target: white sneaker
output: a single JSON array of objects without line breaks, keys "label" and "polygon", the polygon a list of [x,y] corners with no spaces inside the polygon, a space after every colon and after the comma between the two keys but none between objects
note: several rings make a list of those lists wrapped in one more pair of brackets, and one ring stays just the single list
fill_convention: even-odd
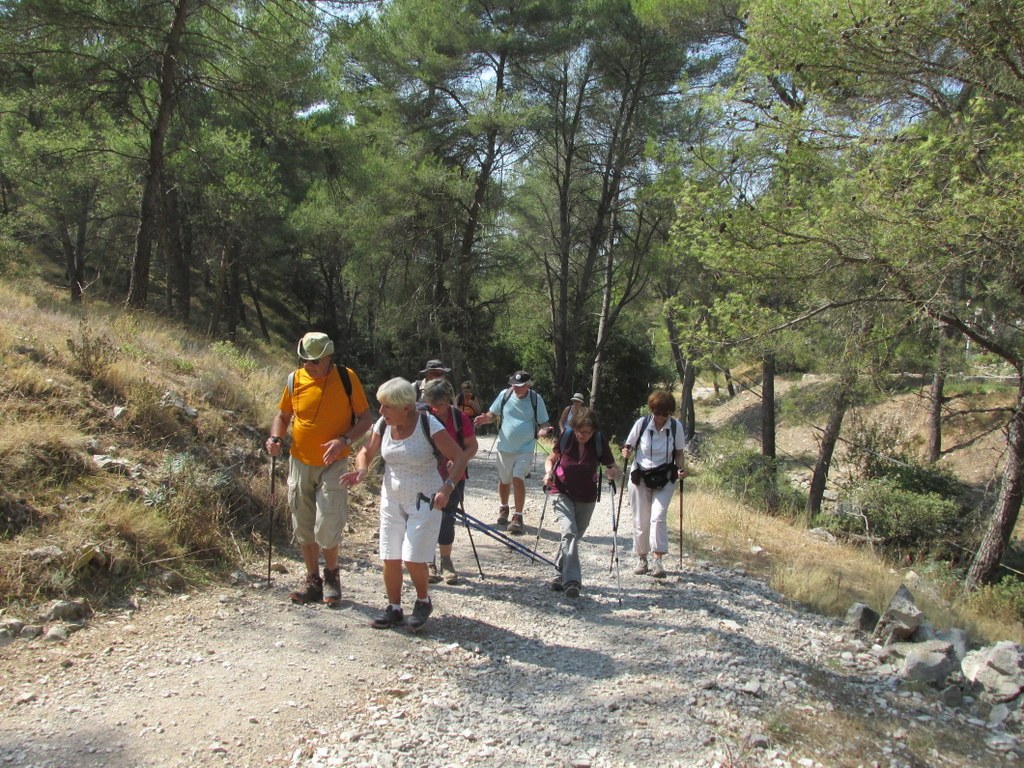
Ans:
[{"label": "white sneaker", "polygon": [[648,562],[646,556],[640,556],[638,559],[638,563],[636,567],[633,572],[637,575],[643,575],[648,573]]}]

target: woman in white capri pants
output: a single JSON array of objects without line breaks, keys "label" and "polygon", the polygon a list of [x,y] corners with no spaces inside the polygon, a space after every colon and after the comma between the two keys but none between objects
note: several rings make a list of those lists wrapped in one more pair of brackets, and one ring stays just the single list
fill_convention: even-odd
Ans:
[{"label": "woman in white capri pants", "polygon": [[[634,573],[640,575],[649,573],[656,578],[664,578],[666,574],[662,559],[668,550],[667,517],[676,479],[684,478],[685,432],[682,424],[671,416],[676,406],[674,397],[668,392],[656,389],[648,398],[647,403],[650,414],[638,419],[633,426],[622,448],[622,456],[634,458],[630,470],[629,492],[634,526],[633,542],[638,561]],[[653,555],[653,563],[648,563],[648,554]]]}]

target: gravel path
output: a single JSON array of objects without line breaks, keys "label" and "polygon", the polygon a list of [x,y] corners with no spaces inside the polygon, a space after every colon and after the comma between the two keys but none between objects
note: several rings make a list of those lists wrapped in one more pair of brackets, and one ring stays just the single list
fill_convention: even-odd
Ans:
[{"label": "gravel path", "polygon": [[[363,518],[343,549],[343,607],[292,606],[285,595],[300,582],[302,569],[292,550],[279,558],[290,570],[265,589],[265,563],[255,563],[236,585],[142,601],[138,611],[100,616],[64,644],[17,641],[0,650],[0,764],[22,766],[589,766],[991,766],[1011,764],[1020,754],[995,748],[983,723],[939,704],[934,693],[906,691],[879,674],[872,654],[835,623],[792,607],[763,584],[739,571],[688,558],[680,572],[675,550],[665,580],[631,574],[628,513],[620,529],[621,585],[610,572],[611,516],[607,492],[583,544],[584,593],[575,603],[545,588],[551,572],[478,533],[474,537],[486,578],[479,577],[464,529],[457,536],[455,556],[462,582],[434,587],[435,615],[418,637],[403,630],[372,630],[367,623],[383,607],[383,589],[372,535],[376,519]],[[467,512],[491,523],[497,509],[494,461],[485,450],[473,461]],[[527,505],[527,533],[519,539],[532,548],[542,503],[539,455]],[[552,559],[557,546],[549,506],[539,550]]]}]

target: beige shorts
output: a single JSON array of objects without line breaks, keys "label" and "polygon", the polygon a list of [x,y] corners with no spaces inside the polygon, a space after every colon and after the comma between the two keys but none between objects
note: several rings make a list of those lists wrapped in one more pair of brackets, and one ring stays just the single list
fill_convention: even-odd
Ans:
[{"label": "beige shorts", "polygon": [[512,482],[513,477],[524,481],[526,475],[531,471],[534,455],[534,451],[524,452],[505,452],[499,451],[497,455],[497,466],[500,483],[506,485]]},{"label": "beige shorts", "polygon": [[330,549],[340,544],[348,516],[347,489],[339,483],[339,479],[346,469],[347,461],[337,461],[328,466],[310,466],[293,457],[289,457],[288,502],[292,514],[293,530],[293,540],[300,545],[316,543],[322,548]]}]

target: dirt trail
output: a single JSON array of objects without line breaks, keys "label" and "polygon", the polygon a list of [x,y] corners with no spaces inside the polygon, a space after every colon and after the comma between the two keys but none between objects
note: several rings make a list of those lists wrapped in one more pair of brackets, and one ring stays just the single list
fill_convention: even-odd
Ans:
[{"label": "dirt trail", "polygon": [[[383,590],[373,535],[376,519],[356,520],[356,530],[343,547],[343,606],[291,606],[286,595],[301,579],[302,567],[291,550],[279,558],[290,570],[265,589],[265,561],[253,563],[243,584],[142,600],[138,611],[99,616],[64,644],[18,641],[0,650],[0,764],[19,766],[647,766],[847,766],[992,766],[1008,764],[1020,755],[986,748],[987,730],[920,693],[901,690],[878,674],[869,650],[856,645],[828,620],[796,610],[744,572],[686,558],[664,581],[631,574],[627,538],[620,535],[621,573],[611,572],[611,500],[606,493],[583,544],[584,594],[576,603],[546,589],[550,568],[530,563],[491,538],[473,535],[485,576],[478,574],[465,530],[458,534],[455,556],[462,583],[434,588],[435,614],[421,636],[367,626],[383,605]],[[473,463],[466,511],[490,523],[496,511],[495,464],[486,441]],[[524,543],[532,548],[543,502],[538,469],[531,481]],[[538,550],[552,558],[557,546],[550,507]],[[631,528],[625,513],[621,533]]]}]

